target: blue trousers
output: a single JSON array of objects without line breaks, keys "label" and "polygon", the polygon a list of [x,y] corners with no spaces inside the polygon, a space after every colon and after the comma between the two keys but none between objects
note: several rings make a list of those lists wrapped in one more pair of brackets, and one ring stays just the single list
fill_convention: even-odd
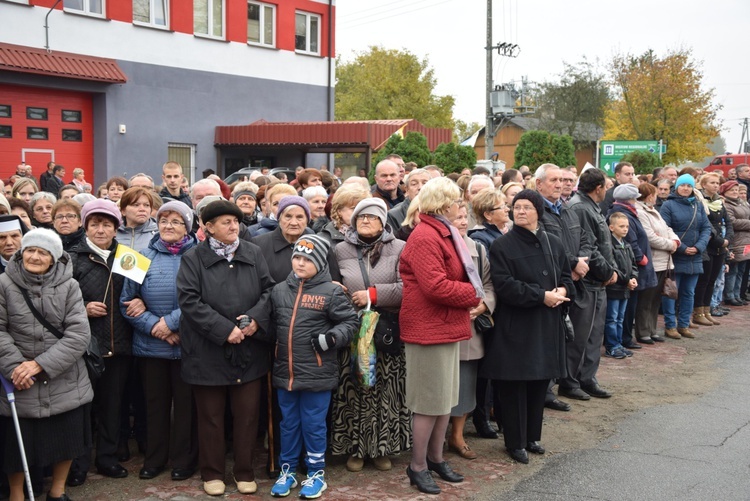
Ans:
[{"label": "blue trousers", "polygon": [[325,469],[325,454],[327,443],[327,431],[326,418],[331,398],[331,392],[289,391],[277,388],[278,401],[282,416],[280,425],[281,439],[280,464],[288,463],[291,472],[296,472],[303,442],[306,448],[306,457],[305,461],[310,474]]},{"label": "blue trousers", "polygon": [[741,261],[743,262],[730,263],[727,275],[726,273],[724,295],[726,300],[733,299],[740,299],[741,293],[741,285],[748,261]]},{"label": "blue trousers", "polygon": [[725,273],[723,266],[715,283],[713,294],[711,300],[711,308],[715,308],[719,306],[722,300],[725,283]]},{"label": "blue trousers", "polygon": [[628,303],[628,299],[608,299],[604,332],[604,340],[605,348],[610,352],[614,349],[623,345],[623,324],[626,308]]},{"label": "blue trousers", "polygon": [[[697,284],[700,274],[695,274],[675,273],[675,279],[678,290],[678,299],[675,301],[665,297],[662,300],[662,308],[664,315],[666,328],[688,328],[690,323],[690,318],[692,314],[694,305],[695,288]],[[675,317],[675,306],[676,302],[678,309],[678,318]]]}]

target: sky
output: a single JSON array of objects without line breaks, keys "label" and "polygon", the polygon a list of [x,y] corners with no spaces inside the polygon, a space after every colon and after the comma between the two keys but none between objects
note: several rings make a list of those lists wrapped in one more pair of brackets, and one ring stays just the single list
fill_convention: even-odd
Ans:
[{"label": "sky", "polygon": [[[528,78],[530,82],[556,81],[564,62],[575,63],[585,58],[604,67],[614,54],[639,55],[652,48],[658,55],[666,55],[668,51],[683,48],[691,49],[695,60],[702,61],[704,89],[714,88],[714,102],[723,107],[718,113],[728,151],[737,152],[740,144],[743,118],[750,117],[750,64],[745,51],[750,10],[750,2],[746,0],[715,0],[711,2],[692,0],[631,0],[627,2],[603,0],[493,0],[493,45],[503,42],[518,44],[521,50],[517,58],[493,56],[493,77],[496,84]],[[486,67],[486,0],[337,0],[336,51],[345,61],[375,45],[391,49],[405,49],[421,58],[427,57],[437,79],[436,94],[455,96],[454,118],[484,124]]]}]

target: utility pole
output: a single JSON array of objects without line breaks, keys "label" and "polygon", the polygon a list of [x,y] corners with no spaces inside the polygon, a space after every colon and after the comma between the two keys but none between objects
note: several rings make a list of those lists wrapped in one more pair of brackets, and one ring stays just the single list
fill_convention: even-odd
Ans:
[{"label": "utility pole", "polygon": [[486,53],[486,115],[485,138],[485,159],[490,159],[494,153],[494,117],[491,105],[491,93],[493,89],[492,71],[492,53],[493,49],[492,36],[492,0],[487,0]]},{"label": "utility pole", "polygon": [[738,151],[738,153],[749,153],[748,148],[748,142],[750,142],[750,132],[748,129],[748,123],[749,119],[745,117],[741,125],[743,126],[740,144]]}]

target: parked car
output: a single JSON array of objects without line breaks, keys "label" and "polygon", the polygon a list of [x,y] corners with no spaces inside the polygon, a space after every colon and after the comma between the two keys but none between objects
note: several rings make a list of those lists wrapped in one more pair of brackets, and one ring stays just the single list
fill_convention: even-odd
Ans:
[{"label": "parked car", "polygon": [[260,167],[246,167],[239,170],[231,174],[224,179],[224,182],[229,185],[234,182],[239,180],[244,177],[249,176],[253,171],[260,170]]}]

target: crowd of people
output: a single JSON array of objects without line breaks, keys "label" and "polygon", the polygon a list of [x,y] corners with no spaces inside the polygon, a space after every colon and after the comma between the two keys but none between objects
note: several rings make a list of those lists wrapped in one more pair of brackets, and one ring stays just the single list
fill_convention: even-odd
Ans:
[{"label": "crowd of people", "polygon": [[[45,476],[53,477],[47,500],[68,500],[65,487],[83,485],[92,466],[104,477],[126,478],[131,434],[145,457],[138,477],[148,481],[171,467],[171,480],[182,481],[199,472],[207,495],[225,493],[227,443],[235,455],[231,474],[240,494],[256,493],[255,457],[259,442],[267,446],[273,496],[286,497],[300,484],[299,497],[317,499],[326,489],[326,454],[347,456],[346,469],[359,473],[368,462],[379,471],[392,469],[391,456],[410,451],[407,478],[421,493],[441,493],[433,474],[450,483],[465,479],[444,458],[445,447],[467,461],[478,458],[463,433],[470,415],[478,437],[496,440],[501,432],[510,459],[529,464],[529,454],[546,454],[541,442],[544,410],[571,411],[570,401],[613,396],[596,378],[601,356],[625,360],[645,345],[692,338],[747,302],[750,247],[749,165],[738,165],[730,179],[694,168],[665,167],[638,177],[629,162],[618,163],[612,180],[600,170],[546,165],[492,173],[481,167],[445,176],[437,166],[420,167],[392,154],[375,166],[373,186],[361,175],[342,179],[341,170],[299,168],[292,182],[257,171],[229,185],[211,173],[189,187],[177,162],[164,163],[160,187],[146,174],[108,179],[95,196],[77,168],[72,183],[63,183],[64,167],[52,163],[37,182],[23,164],[0,197],[0,373],[15,386],[20,427],[36,491]],[[24,500],[24,473],[8,400],[1,397],[3,464],[11,501]],[[119,244],[136,250],[151,261],[140,282],[113,271]],[[104,358],[103,374],[89,373],[84,359],[93,348]],[[658,313],[664,313],[664,330],[658,328]]]}]

